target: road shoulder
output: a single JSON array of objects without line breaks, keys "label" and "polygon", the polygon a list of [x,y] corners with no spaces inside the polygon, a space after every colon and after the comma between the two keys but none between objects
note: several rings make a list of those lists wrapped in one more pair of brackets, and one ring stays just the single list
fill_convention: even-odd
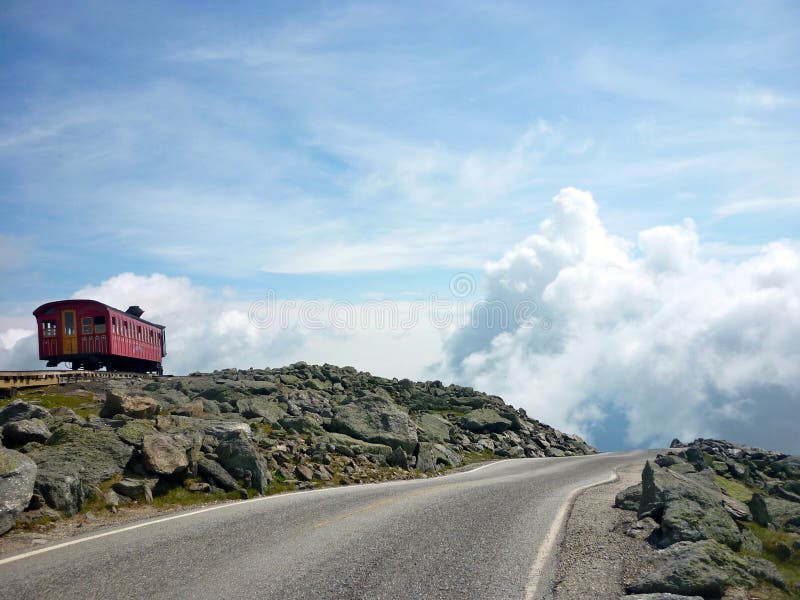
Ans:
[{"label": "road shoulder", "polygon": [[646,542],[628,537],[624,533],[635,520],[634,513],[613,508],[615,494],[640,481],[643,462],[618,469],[618,479],[612,482],[592,487],[579,494],[570,512],[559,549],[552,597],[558,600],[579,598],[616,599],[623,594],[625,585],[645,568],[645,558],[654,551]]}]

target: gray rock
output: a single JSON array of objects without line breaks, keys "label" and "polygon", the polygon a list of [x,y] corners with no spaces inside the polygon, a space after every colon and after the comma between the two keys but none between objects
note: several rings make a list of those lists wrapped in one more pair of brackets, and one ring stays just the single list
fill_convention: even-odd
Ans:
[{"label": "gray rock", "polygon": [[37,467],[33,460],[25,455],[10,449],[0,448],[0,535],[4,534],[14,526],[16,518],[28,505],[33,495]]},{"label": "gray rock", "polygon": [[312,481],[313,477],[313,472],[308,466],[302,465],[297,465],[294,470],[294,473],[298,480],[303,481]]},{"label": "gray rock", "polygon": [[125,478],[113,485],[112,488],[115,492],[121,495],[134,500],[144,499],[149,504],[153,502],[152,490],[155,484],[155,480],[141,480]]},{"label": "gray rock", "polygon": [[107,393],[106,401],[100,411],[100,416],[106,418],[111,418],[118,414],[124,414],[133,418],[142,419],[149,419],[155,417],[160,411],[160,407],[154,399],[148,396],[132,396],[120,393],[110,388]]},{"label": "gray rock", "polygon": [[246,487],[252,487],[260,493],[265,493],[269,484],[272,480],[272,475],[265,460],[255,445],[247,436],[242,434],[221,441],[217,449],[218,462],[231,474],[244,482]]},{"label": "gray rock", "polygon": [[651,517],[645,517],[644,519],[636,521],[625,532],[626,536],[636,539],[644,540],[648,538],[658,529],[659,525]]},{"label": "gray rock", "polygon": [[260,417],[265,419],[272,424],[276,423],[283,417],[287,415],[285,407],[273,400],[264,397],[257,396],[253,397],[243,398],[237,401],[237,406],[239,413],[246,418],[253,418]]},{"label": "gray rock", "polygon": [[16,400],[0,409],[0,425],[4,425],[10,422],[33,419],[44,419],[51,415],[46,409],[20,400]]},{"label": "gray rock", "polygon": [[614,506],[623,510],[638,511],[641,502],[642,490],[642,484],[635,484],[619,492],[616,496]]},{"label": "gray rock", "polygon": [[121,440],[137,448],[141,448],[145,437],[157,433],[151,421],[145,420],[133,420],[126,423],[116,431]]},{"label": "gray rock", "polygon": [[773,523],[786,531],[796,533],[800,533],[800,504],[779,498],[771,497],[765,497],[764,500],[768,509],[769,515]]},{"label": "gray rock", "polygon": [[111,488],[104,493],[104,503],[106,508],[112,512],[116,513],[121,500],[119,495]]},{"label": "gray rock", "polygon": [[652,594],[637,594],[620,596],[620,600],[703,600],[703,596],[690,596],[666,593],[656,593]]},{"label": "gray rock", "polygon": [[144,436],[142,444],[142,457],[145,468],[154,474],[169,476],[182,473],[189,465],[189,460],[187,452],[191,444],[182,436],[177,436],[161,433]]},{"label": "gray rock", "polygon": [[800,480],[800,456],[789,456],[773,463],[770,470],[774,473],[789,479]]},{"label": "gray rock", "polygon": [[755,493],[753,495],[748,503],[748,507],[751,513],[753,521],[758,524],[765,527],[772,522],[763,494]]},{"label": "gray rock", "polygon": [[421,413],[416,416],[416,420],[418,428],[418,436],[420,441],[424,441],[438,443],[447,443],[450,439],[450,433],[453,426],[449,421],[440,415],[433,413]]},{"label": "gray rock", "polygon": [[3,438],[5,446],[17,446],[32,442],[44,443],[50,438],[52,434],[43,421],[37,418],[32,419],[18,420],[7,423],[3,428]]},{"label": "gray rock", "polygon": [[513,425],[512,421],[500,415],[497,411],[487,408],[481,408],[468,412],[461,420],[461,427],[470,431],[481,433],[499,433],[508,430]]},{"label": "gray rock", "polygon": [[78,512],[87,498],[93,496],[99,484],[121,473],[130,459],[133,451],[131,447],[121,441],[113,430],[105,429],[98,430],[71,424],[65,424],[55,430],[45,446],[28,454],[36,463],[38,468],[35,487],[50,506],[71,516]]},{"label": "gray rock", "polygon": [[413,451],[418,441],[416,427],[407,413],[402,410],[393,402],[377,395],[373,395],[336,407],[334,415],[326,429],[348,435],[360,440],[387,445],[393,448],[399,446],[408,452]]},{"label": "gray rock", "polygon": [[408,458],[405,451],[399,446],[397,448],[393,449],[392,453],[386,458],[387,464],[392,467],[399,467],[404,469],[408,469]]},{"label": "gray rock", "polygon": [[240,489],[239,485],[233,477],[220,465],[214,461],[204,457],[200,457],[198,461],[198,473],[225,491],[231,491]]},{"label": "gray rock", "polygon": [[722,596],[729,587],[752,588],[760,578],[781,588],[786,588],[785,581],[773,564],[766,560],[738,555],[725,546],[713,540],[704,540],[697,542],[681,542],[657,553],[651,560],[655,567],[652,571],[640,576],[626,589],[631,593],[669,593],[717,598]]},{"label": "gray rock", "polygon": [[442,444],[434,444],[427,442],[420,442],[416,453],[416,469],[423,472],[434,472],[443,466],[458,466],[463,462],[460,456],[448,447]]},{"label": "gray rock", "polygon": [[682,541],[696,541],[706,539],[715,539],[737,550],[741,543],[738,526],[725,507],[725,502],[734,502],[718,490],[714,490],[687,476],[653,465],[648,460],[642,474],[642,495],[638,514],[640,519],[649,516],[661,523],[661,538],[658,544],[663,547]]}]

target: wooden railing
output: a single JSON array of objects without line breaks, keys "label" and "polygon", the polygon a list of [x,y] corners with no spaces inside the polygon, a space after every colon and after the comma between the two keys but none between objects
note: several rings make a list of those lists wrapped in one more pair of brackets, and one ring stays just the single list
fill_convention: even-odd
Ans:
[{"label": "wooden railing", "polygon": [[42,370],[40,371],[0,371],[0,389],[30,387],[54,385],[104,378],[110,378],[114,379],[140,377],[150,377],[150,375],[140,373],[72,370]]}]

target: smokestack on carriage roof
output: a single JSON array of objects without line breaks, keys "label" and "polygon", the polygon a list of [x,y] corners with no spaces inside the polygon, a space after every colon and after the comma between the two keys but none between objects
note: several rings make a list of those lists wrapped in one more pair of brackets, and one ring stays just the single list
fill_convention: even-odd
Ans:
[{"label": "smokestack on carriage roof", "polygon": [[133,305],[128,308],[125,312],[137,318],[141,317],[141,316],[144,312],[143,308],[142,310],[138,305]]}]

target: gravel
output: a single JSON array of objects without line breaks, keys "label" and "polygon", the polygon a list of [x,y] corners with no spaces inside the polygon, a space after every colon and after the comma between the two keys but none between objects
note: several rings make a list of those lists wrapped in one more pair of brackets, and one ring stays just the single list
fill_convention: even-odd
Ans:
[{"label": "gravel", "polygon": [[645,542],[628,537],[624,533],[636,519],[635,513],[613,508],[615,495],[620,491],[640,481],[643,463],[624,467],[617,471],[618,479],[613,482],[590,488],[578,496],[569,516],[560,548],[553,597],[558,600],[572,600],[577,598],[610,599],[617,600],[624,592],[625,585],[631,582],[636,575],[647,569],[646,558],[655,551]]}]

